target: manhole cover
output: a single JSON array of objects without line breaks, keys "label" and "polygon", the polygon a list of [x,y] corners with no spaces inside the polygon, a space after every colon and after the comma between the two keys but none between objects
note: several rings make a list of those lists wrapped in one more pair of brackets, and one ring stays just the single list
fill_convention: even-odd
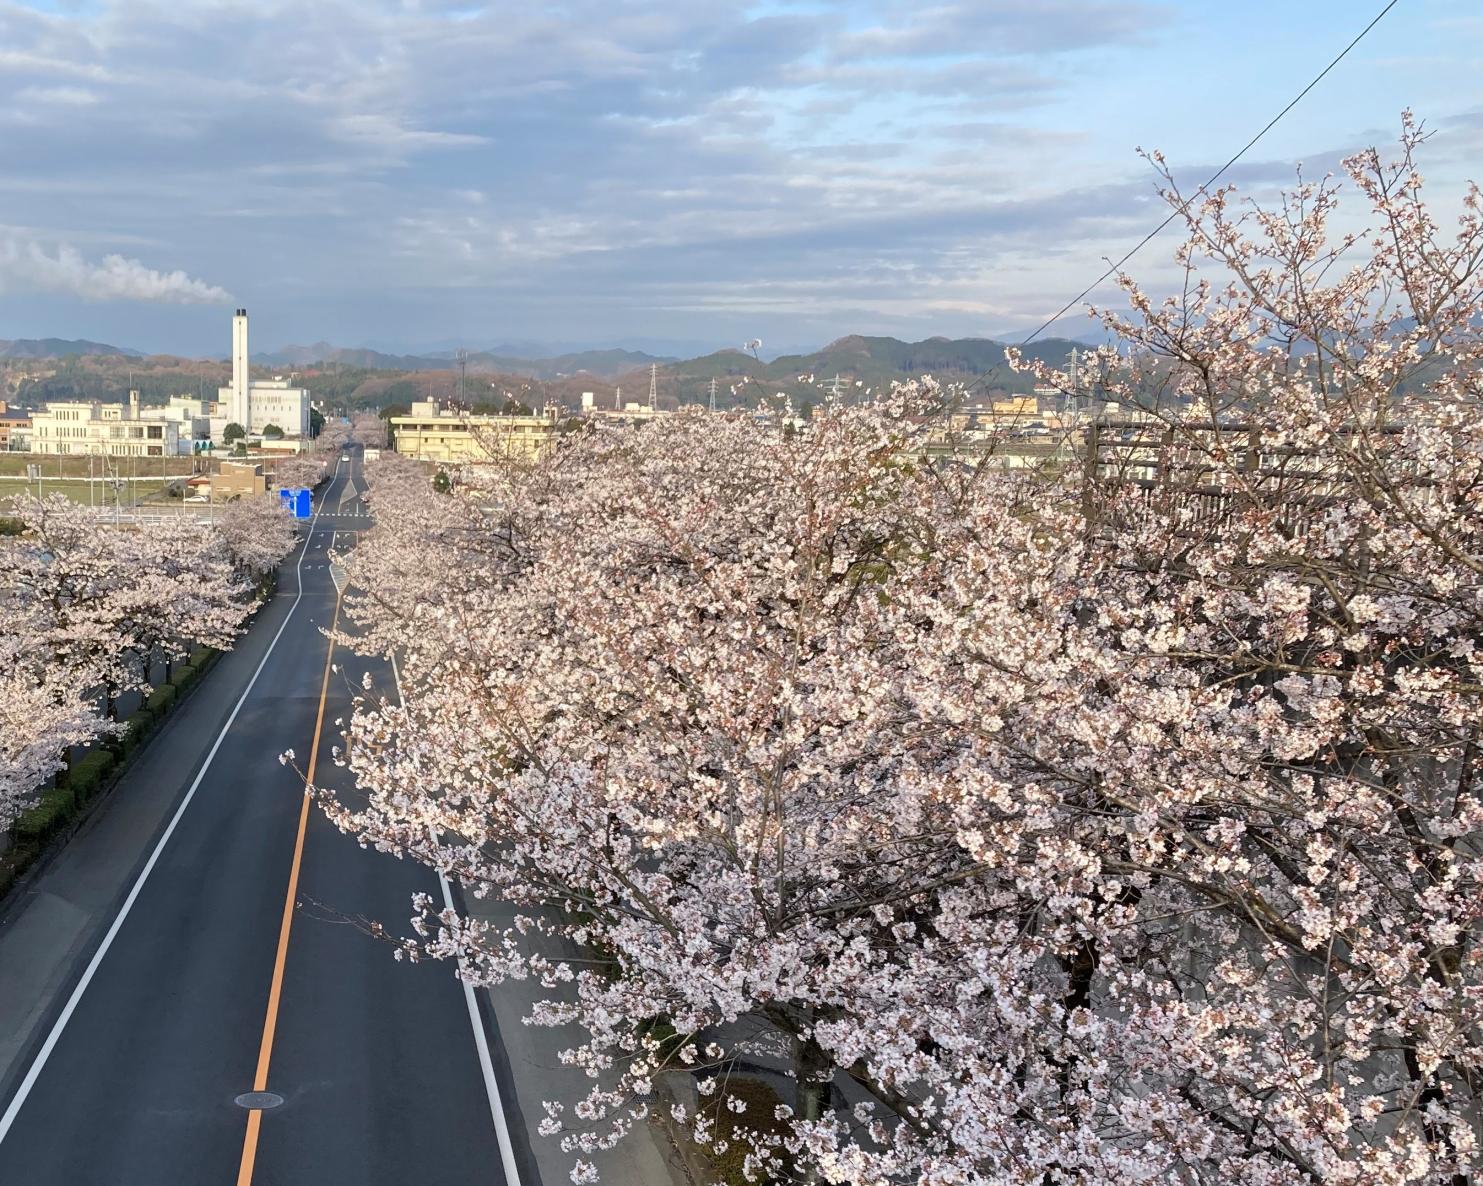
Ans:
[{"label": "manhole cover", "polygon": [[284,1102],[283,1097],[273,1092],[262,1092],[254,1091],[238,1095],[233,1102],[246,1109],[253,1109],[262,1110],[276,1108]]}]

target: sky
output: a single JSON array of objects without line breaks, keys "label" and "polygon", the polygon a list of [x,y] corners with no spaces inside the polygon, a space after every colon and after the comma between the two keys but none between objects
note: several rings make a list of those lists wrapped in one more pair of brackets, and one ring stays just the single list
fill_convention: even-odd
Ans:
[{"label": "sky", "polygon": [[[1180,180],[1196,185],[1286,104],[1383,7],[1383,0],[1020,0],[713,3],[709,0],[519,2],[194,0],[0,0],[0,337],[81,337],[149,351],[225,356],[233,308],[251,311],[254,350],[319,341],[401,350],[468,344],[622,345],[697,352],[762,338],[765,351],[816,347],[845,333],[1000,337],[1037,326],[1164,217],[1141,147],[1162,149]],[[1436,131],[1422,159],[1437,201],[1455,198],[1483,155],[1483,16],[1470,0],[1405,0],[1241,162],[1231,176],[1258,198],[1303,168],[1322,173],[1358,147],[1391,144],[1407,106]],[[1130,269],[1152,287],[1171,282],[1172,234],[1145,247]],[[1084,336],[1093,327],[1078,311],[1053,332]]]}]

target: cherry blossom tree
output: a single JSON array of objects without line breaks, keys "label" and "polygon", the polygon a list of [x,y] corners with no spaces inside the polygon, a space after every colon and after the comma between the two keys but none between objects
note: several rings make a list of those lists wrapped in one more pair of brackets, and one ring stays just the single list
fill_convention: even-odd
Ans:
[{"label": "cherry blossom tree", "polygon": [[15,596],[25,608],[34,631],[60,665],[95,671],[113,696],[147,686],[149,659],[160,654],[179,654],[193,645],[226,646],[252,609],[247,586],[236,574],[220,537],[206,524],[194,521],[119,530],[63,496],[21,501],[16,515],[26,527],[23,535],[8,542],[7,574]]},{"label": "cherry blossom tree", "polygon": [[[1295,1180],[1468,1182],[1477,1169],[1479,1032],[1477,723],[1478,527],[1483,232],[1475,187],[1464,193],[1455,230],[1446,234],[1423,202],[1416,154],[1425,136],[1407,115],[1398,160],[1367,151],[1345,162],[1349,180],[1371,210],[1366,232],[1333,232],[1340,187],[1333,179],[1301,184],[1274,209],[1236,204],[1229,190],[1187,201],[1166,172],[1167,197],[1188,223],[1183,294],[1157,305],[1125,276],[1133,316],[1103,314],[1132,354],[1102,353],[1102,391],[1137,414],[1079,476],[1106,591],[1082,611],[1102,614],[1135,679],[1103,672],[1096,686],[1125,704],[1111,753],[1118,778],[1099,770],[1097,812],[1131,834],[1116,874],[1183,885],[1190,909],[1221,929],[1201,944],[1180,936],[1199,983],[1178,992],[1178,1005],[1217,1047],[1246,1041],[1192,1083],[1180,1108],[1271,1146],[1262,1154]],[[1200,273],[1213,262],[1227,279],[1215,284]],[[1089,846],[1108,869],[1107,840]]]},{"label": "cherry blossom tree", "polygon": [[[321,451],[282,458],[275,462],[272,476],[274,485],[279,488],[314,488],[327,478],[333,470],[332,446],[325,445]],[[319,439],[323,442],[327,434],[323,433]]]},{"label": "cherry blossom tree", "polygon": [[119,728],[101,716],[96,706],[86,695],[75,673],[53,666],[38,666],[28,639],[12,624],[0,638],[0,831],[8,830],[20,813],[34,801],[36,791],[65,766],[63,755],[69,747],[86,744]]},{"label": "cherry blossom tree", "polygon": [[[1115,408],[1076,439],[1082,462],[1024,477],[932,462],[925,414],[951,394],[919,383],[867,408],[829,406],[789,438],[747,418],[681,414],[638,429],[592,428],[569,437],[537,466],[468,472],[443,496],[405,463],[372,473],[376,529],[349,557],[359,646],[398,657],[401,689],[370,690],[349,723],[346,754],[361,793],[326,809],[341,826],[514,906],[508,927],[420,903],[406,955],[452,957],[477,984],[534,976],[550,991],[530,1020],[582,1034],[565,1056],[594,1077],[585,1098],[550,1101],[546,1128],[579,1157],[573,1180],[590,1179],[589,1157],[649,1114],[661,1075],[693,1076],[706,1107],[674,1113],[703,1145],[742,1140],[758,1180],[951,1183],[1471,1184],[1478,1174],[1483,1043],[1483,809],[1477,791],[1483,483],[1483,228],[1472,188],[1449,235],[1421,199],[1420,128],[1407,117],[1397,161],[1367,151],[1346,162],[1347,183],[1370,213],[1364,233],[1334,231],[1340,182],[1302,182],[1273,208],[1238,204],[1231,190],[1185,198],[1166,171],[1167,198],[1186,221],[1183,293],[1159,304],[1124,277],[1130,311],[1101,314],[1125,345],[1098,351],[1088,380],[1037,368],[1041,379]],[[784,1044],[797,1093],[773,1115],[719,1128],[715,1117],[746,1107],[726,1083],[749,1043],[743,1023]]]},{"label": "cherry blossom tree", "polygon": [[255,607],[250,576],[262,572],[292,544],[292,535],[266,515],[277,509],[244,506],[225,515],[222,529],[192,519],[172,523],[116,526],[63,496],[21,499],[15,511],[22,534],[0,539],[0,603],[6,610],[0,641],[4,735],[0,745],[0,825],[7,825],[64,762],[64,751],[120,729],[113,719],[119,695],[149,689],[153,665],[181,657],[196,645],[227,649]]},{"label": "cherry blossom tree", "polygon": [[272,571],[293,549],[297,541],[291,518],[275,499],[259,498],[229,502],[220,507],[215,516],[215,526],[231,560],[238,570],[259,581]]},{"label": "cherry blossom tree", "polygon": [[386,440],[386,422],[378,415],[372,412],[358,413],[353,419],[350,428],[350,440],[369,447],[384,447]]}]

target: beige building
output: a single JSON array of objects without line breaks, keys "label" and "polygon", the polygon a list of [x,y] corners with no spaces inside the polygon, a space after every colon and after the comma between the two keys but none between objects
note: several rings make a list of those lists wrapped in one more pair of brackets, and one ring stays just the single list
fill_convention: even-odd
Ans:
[{"label": "beige building", "polygon": [[267,492],[268,483],[261,464],[223,461],[218,472],[212,476],[210,486],[210,498],[215,502],[245,497],[260,496]]},{"label": "beige building", "polygon": [[531,460],[539,456],[555,436],[558,421],[556,416],[508,416],[474,415],[440,409],[432,401],[412,404],[409,415],[391,417],[397,452],[413,458],[445,464],[479,463],[508,458]]},{"label": "beige building", "polygon": [[[153,457],[178,455],[181,451],[181,423],[158,415],[146,415],[140,408],[137,392],[131,392],[128,406],[105,404],[94,401],[56,402],[33,414],[30,453],[55,455],[87,455],[117,457]],[[189,452],[189,439],[187,435],[185,452]]]},{"label": "beige building", "polygon": [[4,401],[0,401],[0,451],[27,451],[29,447],[32,422],[30,414],[19,409],[10,409]]}]

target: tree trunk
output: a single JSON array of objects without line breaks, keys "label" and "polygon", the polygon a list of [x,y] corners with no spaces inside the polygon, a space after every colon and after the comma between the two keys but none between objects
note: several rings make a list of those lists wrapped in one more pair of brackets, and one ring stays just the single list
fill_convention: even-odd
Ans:
[{"label": "tree trunk", "polygon": [[[793,1037],[792,1052],[796,1083],[795,1112],[802,1121],[811,1122],[819,1120],[827,1109],[830,1086],[828,1075],[829,1062],[823,1051],[812,1038]],[[803,1181],[811,1184],[820,1181],[816,1168],[808,1166]]]}]

